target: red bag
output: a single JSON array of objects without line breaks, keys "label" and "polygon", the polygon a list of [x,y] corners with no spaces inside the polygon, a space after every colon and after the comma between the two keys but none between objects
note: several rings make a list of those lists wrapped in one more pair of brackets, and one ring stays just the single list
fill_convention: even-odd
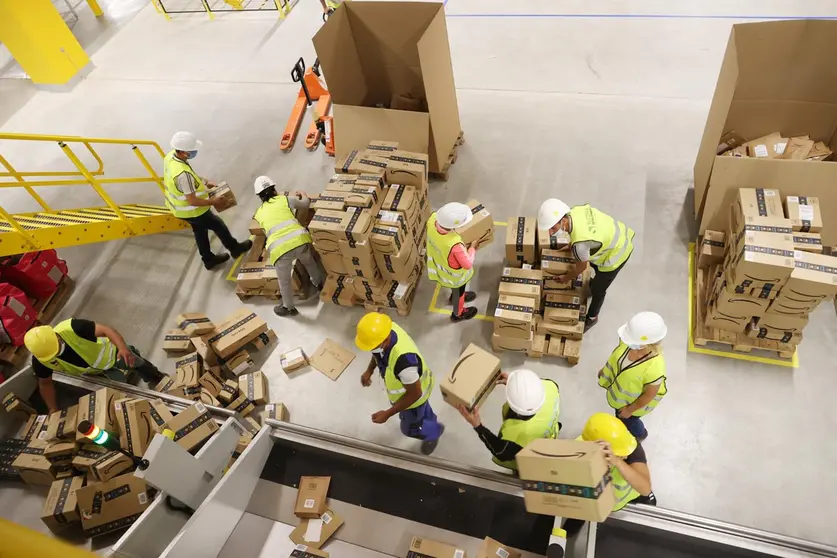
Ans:
[{"label": "red bag", "polygon": [[47,250],[24,254],[16,264],[3,266],[2,278],[22,290],[31,297],[39,300],[46,299],[55,293],[62,279],[67,273],[67,266],[64,260],[59,259],[55,250]]},{"label": "red bag", "polygon": [[15,346],[21,346],[24,341],[24,334],[36,323],[37,313],[30,303],[25,293],[13,285],[6,283],[0,283],[0,345],[9,343]]}]

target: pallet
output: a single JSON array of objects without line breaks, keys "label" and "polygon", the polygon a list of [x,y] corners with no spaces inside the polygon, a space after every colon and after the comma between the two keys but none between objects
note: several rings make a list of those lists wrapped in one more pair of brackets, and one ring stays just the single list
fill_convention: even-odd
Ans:
[{"label": "pallet", "polygon": [[266,300],[276,301],[280,300],[281,296],[278,290],[265,292],[261,289],[244,289],[237,286],[235,292],[235,293],[242,302],[255,298],[262,298]]},{"label": "pallet", "polygon": [[768,351],[777,355],[779,359],[791,360],[796,352],[796,346],[769,340],[752,338],[743,333],[731,332],[705,326],[705,312],[708,287],[707,283],[709,270],[696,267],[696,273],[693,294],[693,314],[694,318],[693,331],[693,344],[702,347],[713,344],[719,345],[738,353],[750,353],[754,350]]},{"label": "pallet", "polygon": [[465,143],[464,131],[461,131],[455,142],[449,155],[443,166],[441,172],[430,172],[429,177],[436,180],[447,181],[448,179],[451,166],[457,162],[458,152],[459,147]]},{"label": "pallet", "polygon": [[[553,357],[559,357],[565,359],[571,367],[578,364],[580,359],[581,345],[581,340],[575,340],[564,337],[560,337],[548,336],[548,347],[542,356]],[[553,350],[553,344],[557,345]]]}]

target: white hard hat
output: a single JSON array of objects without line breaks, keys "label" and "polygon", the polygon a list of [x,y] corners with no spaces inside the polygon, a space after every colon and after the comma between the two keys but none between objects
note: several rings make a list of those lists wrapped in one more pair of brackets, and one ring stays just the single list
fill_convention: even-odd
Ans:
[{"label": "white hard hat", "polygon": [[441,207],[436,213],[436,218],[439,225],[446,229],[454,229],[463,226],[471,221],[473,217],[470,207],[465,204],[457,202],[451,202]]},{"label": "white hard hat", "polygon": [[277,185],[269,176],[262,175],[257,178],[254,183],[254,188],[257,195],[266,190]]},{"label": "white hard hat", "polygon": [[186,131],[178,131],[173,136],[170,143],[172,148],[181,151],[194,151],[200,149],[202,146],[202,142],[198,140],[193,133]]},{"label": "white hard hat", "polygon": [[538,229],[550,229],[569,213],[570,207],[565,203],[555,198],[551,198],[544,201],[541,205],[538,214]]},{"label": "white hard hat", "polygon": [[625,344],[632,345],[646,345],[658,343],[663,340],[667,332],[667,328],[662,317],[658,314],[653,312],[640,312],[629,319],[627,323],[621,326],[618,330],[619,337]]},{"label": "white hard hat", "polygon": [[543,404],[545,399],[545,392],[542,381],[538,375],[531,370],[525,369],[518,369],[510,372],[506,386],[506,396],[509,407],[517,414],[523,416],[531,416],[537,413]]}]

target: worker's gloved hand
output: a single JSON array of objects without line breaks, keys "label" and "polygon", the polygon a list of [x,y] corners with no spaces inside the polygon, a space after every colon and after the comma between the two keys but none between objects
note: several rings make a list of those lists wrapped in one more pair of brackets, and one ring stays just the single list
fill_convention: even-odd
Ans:
[{"label": "worker's gloved hand", "polygon": [[122,360],[128,367],[134,367],[136,360],[135,355],[126,347],[122,349],[119,349],[117,354],[118,358]]}]

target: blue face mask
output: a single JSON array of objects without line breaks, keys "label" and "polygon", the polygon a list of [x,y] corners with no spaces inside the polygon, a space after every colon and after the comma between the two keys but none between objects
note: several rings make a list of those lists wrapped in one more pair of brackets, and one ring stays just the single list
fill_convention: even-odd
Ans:
[{"label": "blue face mask", "polygon": [[196,157],[198,152],[197,150],[192,150],[194,151],[188,151],[187,159],[192,159]]}]

